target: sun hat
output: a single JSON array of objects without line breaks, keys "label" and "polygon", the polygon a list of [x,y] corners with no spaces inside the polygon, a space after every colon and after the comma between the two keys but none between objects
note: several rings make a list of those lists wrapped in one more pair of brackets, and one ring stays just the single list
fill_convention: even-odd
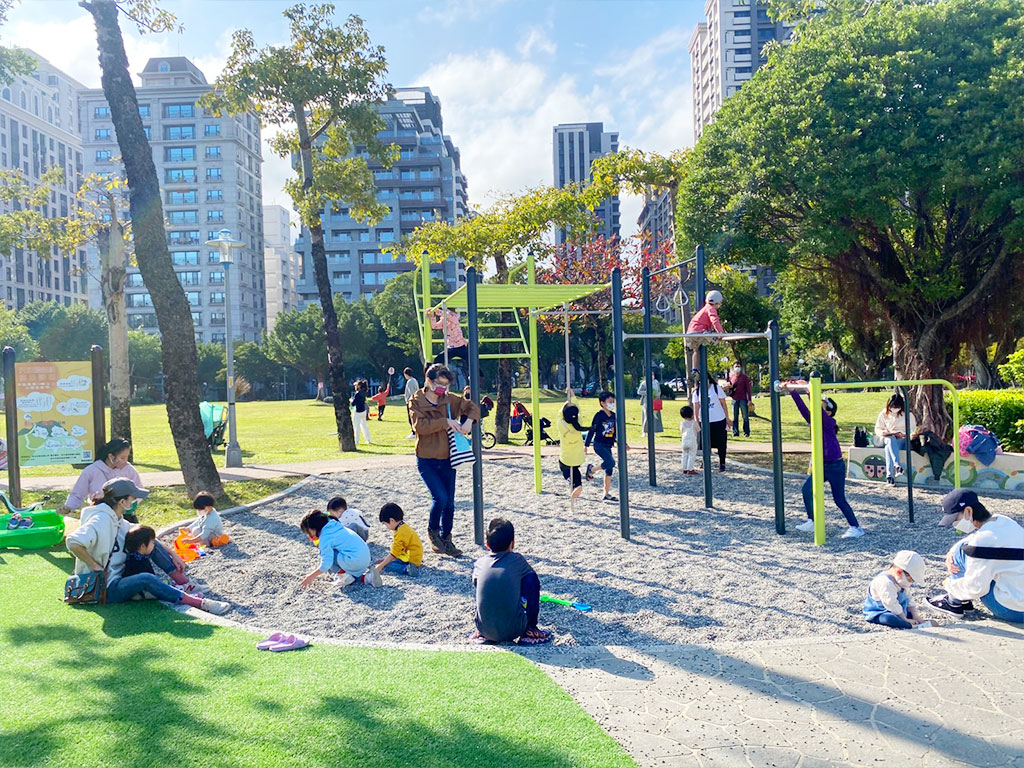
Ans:
[{"label": "sun hat", "polygon": [[925,573],[925,564],[922,557],[918,553],[908,550],[902,550],[897,553],[893,559],[893,565],[908,573],[915,583],[919,583],[923,580]]}]

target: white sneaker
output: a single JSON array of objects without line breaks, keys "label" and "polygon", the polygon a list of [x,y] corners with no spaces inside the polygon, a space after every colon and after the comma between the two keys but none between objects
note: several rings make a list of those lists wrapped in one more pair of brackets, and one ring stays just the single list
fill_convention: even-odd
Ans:
[{"label": "white sneaker", "polygon": [[202,599],[200,609],[215,615],[222,615],[229,611],[231,607],[228,602],[206,598]]},{"label": "white sneaker", "polygon": [[866,531],[865,531],[860,527],[856,527],[850,526],[841,536],[841,538],[848,539],[858,538],[866,535]]},{"label": "white sneaker", "polygon": [[814,524],[813,520],[808,519],[803,523],[795,526],[796,530],[803,532],[814,532]]},{"label": "white sneaker", "polygon": [[382,587],[383,581],[380,572],[375,567],[371,566],[362,577],[362,582],[376,588]]},{"label": "white sneaker", "polygon": [[406,437],[407,441],[409,439],[414,439],[415,437],[415,432],[411,431]]},{"label": "white sneaker", "polygon": [[335,585],[339,588],[343,588],[349,586],[357,580],[350,574],[346,572],[336,576],[335,581]]}]

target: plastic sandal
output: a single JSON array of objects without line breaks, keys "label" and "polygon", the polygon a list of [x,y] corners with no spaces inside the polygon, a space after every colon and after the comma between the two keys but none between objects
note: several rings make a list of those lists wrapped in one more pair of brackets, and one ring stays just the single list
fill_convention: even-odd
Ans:
[{"label": "plastic sandal", "polygon": [[272,646],[278,644],[286,639],[287,635],[281,632],[275,632],[266,639],[257,643],[256,647],[260,650],[268,650]]},{"label": "plastic sandal", "polygon": [[308,642],[302,638],[294,635],[288,635],[279,642],[266,649],[273,652],[279,652],[302,649],[308,646]]},{"label": "plastic sandal", "polygon": [[550,631],[538,629],[529,629],[519,638],[518,643],[521,646],[531,646],[551,643],[555,637]]}]

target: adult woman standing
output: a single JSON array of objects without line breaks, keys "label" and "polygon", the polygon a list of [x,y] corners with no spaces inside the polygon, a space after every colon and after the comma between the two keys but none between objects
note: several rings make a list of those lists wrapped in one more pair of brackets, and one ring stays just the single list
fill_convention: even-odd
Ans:
[{"label": "adult woman standing", "polygon": [[[92,497],[103,489],[105,483],[112,479],[121,478],[129,480],[136,486],[142,486],[140,475],[128,460],[131,450],[131,443],[124,438],[114,437],[100,449],[97,460],[84,469],[75,483],[64,504],[57,511],[63,515],[71,514],[91,502]],[[133,521],[133,516],[129,514],[129,520]]]},{"label": "adult woman standing", "polygon": [[448,391],[454,377],[450,370],[437,362],[427,368],[424,387],[415,393],[409,403],[409,407],[416,439],[417,468],[430,493],[432,501],[428,526],[428,537],[435,552],[458,558],[462,553],[452,541],[456,473],[450,462],[449,445],[449,430],[469,435],[474,422],[480,418],[480,407],[471,401]]},{"label": "adult woman standing", "polygon": [[[654,433],[660,433],[664,431],[663,427],[661,410],[662,400],[661,386],[656,376],[652,375],[652,396],[654,403],[653,419]],[[646,378],[642,379],[638,388],[637,393],[640,399],[640,404],[642,420],[642,433],[646,435],[648,430],[647,417],[647,397]]]},{"label": "adult woman standing", "polygon": [[[726,394],[715,377],[711,377],[708,386],[708,413],[709,425],[700,424],[701,440],[708,440],[711,448],[716,449],[719,457],[719,472],[726,472],[727,439],[728,428],[731,424],[726,404]],[[690,391],[690,400],[696,419],[699,423],[701,418],[700,403],[700,372],[694,369]]]},{"label": "adult woman standing", "polygon": [[[895,483],[895,477],[904,474],[904,468],[900,462],[900,453],[906,450],[907,441],[910,436],[905,433],[906,426],[904,411],[906,405],[902,396],[894,393],[889,399],[885,407],[878,415],[875,425],[875,436],[882,439],[885,448],[886,468],[886,481],[891,485]],[[910,417],[910,423],[911,435],[917,428],[915,416],[911,412]]]},{"label": "adult woman standing", "polygon": [[[158,599],[176,604],[183,603],[217,615],[228,612],[230,606],[226,602],[202,598],[166,584],[152,573],[140,573],[122,578],[127,555],[124,544],[126,535],[131,527],[124,514],[138,501],[148,496],[149,492],[127,479],[119,478],[108,481],[102,488],[103,495],[101,500],[83,510],[80,526],[65,539],[66,548],[76,557],[74,574],[106,571],[107,603],[125,602],[140,594],[147,593]],[[184,562],[175,554],[170,553],[156,541],[151,556],[152,563],[166,572],[173,582],[183,587],[190,583],[184,573]]]}]

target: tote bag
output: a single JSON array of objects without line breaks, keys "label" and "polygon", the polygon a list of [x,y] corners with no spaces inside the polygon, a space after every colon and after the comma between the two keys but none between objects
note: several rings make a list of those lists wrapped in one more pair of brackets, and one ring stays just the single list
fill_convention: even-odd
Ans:
[{"label": "tote bag", "polygon": [[[452,428],[448,428],[449,456],[450,463],[453,468],[457,468],[463,465],[470,464],[475,461],[475,457],[470,439],[460,433],[455,432]],[[452,418],[449,404],[448,409],[448,415],[450,419]]]}]

